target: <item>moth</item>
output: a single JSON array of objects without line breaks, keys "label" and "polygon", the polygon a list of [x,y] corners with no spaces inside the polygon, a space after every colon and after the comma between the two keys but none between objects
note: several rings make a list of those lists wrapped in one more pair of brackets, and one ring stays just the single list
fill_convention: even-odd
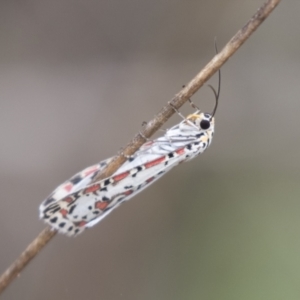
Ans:
[{"label": "moth", "polygon": [[218,93],[212,88],[215,94],[216,100],[216,104],[212,113],[204,113],[198,110],[186,117],[178,124],[167,130],[164,135],[156,139],[148,141],[142,145],[140,149],[132,156],[111,176],[97,182],[92,181],[107,165],[114,158],[109,158],[78,173],[56,188],[40,206],[40,218],[59,232],[71,236],[75,236],[82,232],[87,228],[94,226],[122,203],[130,199],[154,182],[174,167],[183,162],[189,161],[205,151],[210,145],[212,141],[214,133],[215,125],[214,117],[217,107],[220,88],[220,83]]}]

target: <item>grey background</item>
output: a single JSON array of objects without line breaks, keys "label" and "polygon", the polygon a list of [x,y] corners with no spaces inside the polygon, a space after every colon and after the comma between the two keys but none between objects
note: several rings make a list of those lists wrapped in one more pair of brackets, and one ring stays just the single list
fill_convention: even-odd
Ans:
[{"label": "grey background", "polygon": [[[271,16],[222,69],[222,87],[220,105],[216,117],[216,134],[211,148],[192,162],[179,166],[158,182],[113,213],[97,226],[75,239],[57,235],[3,294],[2,299],[144,299],[300,299],[300,266],[299,135],[299,69],[300,65],[299,20],[300,1],[282,1]],[[205,0],[199,1],[101,0],[72,1],[68,0],[33,1],[1,1],[0,6],[0,184],[0,271],[4,270],[45,226],[38,218],[38,205],[56,186],[78,171],[118,152],[161,107],[213,57],[215,35],[220,49],[254,13],[263,1]],[[214,104],[213,96],[209,88],[204,88],[192,98],[202,110],[211,111]],[[164,128],[177,124],[181,119],[175,115]],[[186,105],[181,109],[184,114],[192,112],[191,106]],[[215,77],[209,82],[216,86],[217,81]]]}]

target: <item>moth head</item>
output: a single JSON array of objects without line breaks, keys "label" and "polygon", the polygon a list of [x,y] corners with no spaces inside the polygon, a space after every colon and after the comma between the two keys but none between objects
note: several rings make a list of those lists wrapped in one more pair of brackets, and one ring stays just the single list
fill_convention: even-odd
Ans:
[{"label": "moth head", "polygon": [[187,117],[184,123],[187,125],[193,126],[194,124],[195,129],[202,131],[214,130],[214,118],[211,114],[207,113],[197,112],[195,113],[187,116]]},{"label": "moth head", "polygon": [[212,112],[210,113],[202,113],[199,109],[199,108],[194,105],[193,102],[189,101],[191,102],[193,107],[198,109],[195,113],[188,116],[187,117],[185,121],[183,122],[185,126],[191,126],[198,130],[203,131],[214,131],[214,117],[218,106],[218,102],[220,93],[221,80],[221,76],[220,69],[218,73],[219,75],[219,83],[217,92],[211,85],[208,85],[211,89],[213,91],[215,98],[215,105]]}]

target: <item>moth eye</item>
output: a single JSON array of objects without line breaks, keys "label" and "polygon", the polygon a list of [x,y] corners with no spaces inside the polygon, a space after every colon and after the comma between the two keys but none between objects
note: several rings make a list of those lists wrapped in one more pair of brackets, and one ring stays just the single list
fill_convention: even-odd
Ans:
[{"label": "moth eye", "polygon": [[200,123],[200,125],[201,129],[206,130],[210,127],[210,122],[207,120],[202,120]]}]

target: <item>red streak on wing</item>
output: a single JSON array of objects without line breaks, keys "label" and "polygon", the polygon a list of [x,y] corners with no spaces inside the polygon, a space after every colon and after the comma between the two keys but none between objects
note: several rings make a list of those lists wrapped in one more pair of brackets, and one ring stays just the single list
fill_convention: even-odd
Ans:
[{"label": "red streak on wing", "polygon": [[99,169],[99,167],[100,166],[96,165],[94,166],[93,166],[83,172],[83,176],[85,177],[91,174],[92,173],[93,173]]},{"label": "red streak on wing", "polygon": [[154,176],[149,178],[145,181],[148,183],[152,182],[153,181],[155,177]]},{"label": "red streak on wing", "polygon": [[144,164],[145,168],[150,168],[161,163],[165,161],[165,156],[163,156],[159,158],[154,160]]},{"label": "red streak on wing", "polygon": [[113,179],[116,183],[117,182],[127,177],[130,173],[131,172],[127,171],[125,172],[124,172],[113,177]]},{"label": "red streak on wing", "polygon": [[94,185],[93,185],[85,189],[83,193],[84,194],[92,193],[99,190],[100,188],[100,184],[96,184]]},{"label": "red streak on wing", "polygon": [[68,213],[69,212],[65,209],[61,209],[59,212],[61,213],[64,218]]},{"label": "red streak on wing", "polygon": [[181,155],[185,153],[185,152],[184,148],[183,148],[176,150],[176,153],[179,155]]},{"label": "red streak on wing", "polygon": [[88,223],[86,221],[82,221],[77,224],[78,227],[82,227],[86,225]]},{"label": "red streak on wing", "polygon": [[95,208],[97,208],[101,210],[103,210],[107,207],[109,203],[108,202],[104,202],[98,201],[95,203]]},{"label": "red streak on wing", "polygon": [[132,194],[133,192],[133,190],[129,190],[127,191],[126,191],[122,194],[125,195],[127,195],[125,196]]},{"label": "red streak on wing", "polygon": [[72,190],[73,184],[72,183],[68,183],[62,188],[64,189],[68,192],[70,192],[71,188]]},{"label": "red streak on wing", "polygon": [[73,202],[73,198],[71,197],[67,197],[63,199],[64,202],[71,203]]},{"label": "red streak on wing", "polygon": [[149,142],[144,143],[141,147],[140,149],[146,149],[154,143],[153,141],[149,141]]}]

